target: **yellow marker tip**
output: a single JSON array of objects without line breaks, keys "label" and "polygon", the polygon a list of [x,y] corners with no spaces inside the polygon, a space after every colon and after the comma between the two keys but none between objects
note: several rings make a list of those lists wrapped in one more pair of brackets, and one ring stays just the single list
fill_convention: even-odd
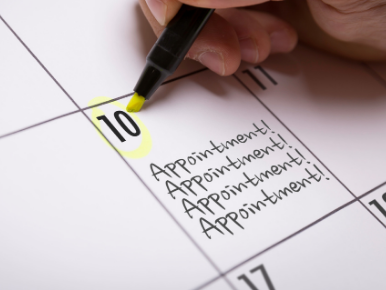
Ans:
[{"label": "yellow marker tip", "polygon": [[128,104],[126,108],[126,111],[129,112],[139,112],[141,109],[145,101],[145,99],[144,97],[139,95],[139,94],[135,92],[135,93]]}]

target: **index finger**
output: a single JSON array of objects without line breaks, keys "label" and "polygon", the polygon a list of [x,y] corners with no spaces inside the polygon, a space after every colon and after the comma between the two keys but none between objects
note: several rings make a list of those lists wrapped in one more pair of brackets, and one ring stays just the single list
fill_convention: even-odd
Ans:
[{"label": "index finger", "polygon": [[[155,19],[158,21],[161,26],[166,26],[172,18],[176,15],[182,4],[182,3],[193,6],[207,8],[222,8],[239,7],[260,4],[264,2],[271,1],[269,0],[146,0],[146,2]],[[282,1],[280,0],[270,0],[273,1]]]},{"label": "index finger", "polygon": [[179,0],[179,2],[189,5],[198,7],[207,8],[215,8],[217,9],[232,8],[250,6],[260,4],[265,2],[274,1],[283,1],[281,0]]}]

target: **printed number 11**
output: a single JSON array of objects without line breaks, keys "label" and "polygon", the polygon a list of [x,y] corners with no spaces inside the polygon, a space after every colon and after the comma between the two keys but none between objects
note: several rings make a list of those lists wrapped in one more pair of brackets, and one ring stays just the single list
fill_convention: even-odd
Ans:
[{"label": "printed number 11", "polygon": [[[244,70],[243,73],[246,73],[261,89],[266,90],[267,88],[251,71],[247,69],[248,70]],[[260,65],[259,65],[254,68],[259,70],[272,84],[277,85],[276,79],[275,81],[272,76],[267,73]]]},{"label": "printed number 11", "polygon": [[[260,270],[267,285],[269,289],[270,290],[275,290],[275,289],[264,267],[264,265],[261,265],[249,271],[252,273],[256,272]],[[258,289],[255,285],[247,276],[243,274],[238,277],[238,280],[242,280],[253,290],[258,290]]]}]

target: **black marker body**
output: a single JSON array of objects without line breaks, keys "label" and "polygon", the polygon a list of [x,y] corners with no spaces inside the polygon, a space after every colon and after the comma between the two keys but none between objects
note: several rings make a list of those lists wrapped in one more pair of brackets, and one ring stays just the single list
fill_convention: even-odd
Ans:
[{"label": "black marker body", "polygon": [[146,59],[146,65],[134,89],[138,94],[148,100],[158,87],[163,83],[165,79],[175,71],[184,58],[188,51],[214,10],[213,9],[197,8],[185,5],[182,5],[180,10],[167,26],[149,53]]}]

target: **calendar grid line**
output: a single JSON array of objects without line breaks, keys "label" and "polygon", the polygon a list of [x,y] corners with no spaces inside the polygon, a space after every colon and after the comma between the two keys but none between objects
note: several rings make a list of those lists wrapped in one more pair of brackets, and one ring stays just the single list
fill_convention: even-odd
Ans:
[{"label": "calendar grid line", "polygon": [[53,76],[43,64],[29,48],[16,33],[5,20],[0,14],[0,18],[3,22],[13,34],[19,41],[30,54],[38,63],[41,67],[49,76],[56,84],[69,99],[78,109],[79,110],[81,109],[71,96],[68,93],[61,85]]},{"label": "calendar grid line", "polygon": [[386,181],[376,186],[363,194],[357,197],[359,198],[357,199],[361,199],[374,191],[386,185]]},{"label": "calendar grid line", "polygon": [[[129,168],[176,224],[207,260],[217,271],[219,275],[198,286],[195,290],[202,289],[222,278],[226,279],[225,280],[232,289],[236,289],[232,283],[228,280],[227,275],[242,265],[272,249],[315,225],[345,208],[353,204],[357,201],[385,227],[385,226],[364,204],[360,199],[366,196],[375,190],[385,185],[385,182],[373,188],[359,196],[357,196],[339,179],[323,163],[271,110],[235,75],[233,75],[238,81],[244,87],[260,102],[262,106],[284,126],[327,170],[327,171],[355,198],[344,204],[327,214],[292,234],[268,247],[233,267],[223,272],[218,267],[183,226],[174,216],[150,188],[142,178],[112,144],[104,134],[94,124],[84,111],[92,108],[110,103],[130,96],[134,93],[124,95],[106,102],[83,108],[80,107],[48,70],[17,35],[0,14],[0,18],[11,31],[45,71],[73,103],[79,109],[74,111],[58,116],[0,136],[0,139],[50,122],[55,120],[81,112],[97,131],[103,136]],[[166,84],[189,76],[207,70],[207,67],[162,83]],[[365,63],[364,65],[381,79],[384,86],[386,87],[386,81],[384,80]]]},{"label": "calendar grid line", "polygon": [[298,136],[294,134],[284,122],[275,115],[272,111],[265,103],[260,100],[256,94],[252,92],[244,82],[242,82],[240,78],[239,78],[235,75],[233,75],[242,86],[263,106],[279,123],[283,125],[286,130],[299,142],[300,142],[313,157],[336,179],[354,198],[356,198],[355,194],[338,178],[335,175],[316,155],[316,154],[311,151],[308,146],[307,146],[300,140]]},{"label": "calendar grid line", "polygon": [[0,134],[0,139],[22,132],[33,128],[38,127],[44,124],[52,122],[52,121],[60,119],[80,112],[82,110],[77,110],[57,116],[43,121],[39,122],[23,128],[1,135]]},{"label": "calendar grid line", "polygon": [[[208,70],[207,68],[203,68],[177,77],[173,78],[162,83],[161,86],[165,85],[184,78],[191,76],[204,71]],[[85,107],[80,110],[84,111],[96,107],[103,105],[108,104],[115,101],[134,95],[134,92],[127,94],[107,101],[90,106]]]},{"label": "calendar grid line", "polygon": [[358,199],[363,206],[372,214],[374,218],[378,220],[381,225],[383,225],[384,228],[386,228],[386,226],[372,211],[367,207],[366,207],[361,199],[369,194],[385,185],[386,185],[386,182],[384,182],[379,185],[375,187],[369,191],[365,193],[358,197]]},{"label": "calendar grid line", "polygon": [[[320,222],[333,215],[339,211],[353,204],[358,201],[359,201],[359,199],[364,197],[368,195],[385,185],[386,185],[386,182],[385,182],[381,184],[364,193],[358,197],[348,202],[341,206],[315,221],[299,230],[296,232],[286,237],[261,251],[260,252],[241,262],[235,266],[223,272],[226,276],[227,275],[239,267],[245,264],[277,246],[293,237],[309,228],[310,228]],[[205,287],[210,284],[222,277],[218,275],[217,279],[212,279],[210,283],[209,282],[205,283]],[[194,289],[199,290],[205,288],[203,287],[199,288]]]},{"label": "calendar grid line", "polygon": [[263,254],[274,248],[279,245],[303,232],[308,229],[312,227],[331,216],[343,209],[353,204],[358,201],[356,199],[352,199],[352,200],[342,205],[330,212],[320,218],[316,220],[304,227],[273,244],[260,251],[249,258],[239,263],[235,266],[228,269],[228,270],[224,271],[224,274],[228,274],[234,270],[250,261]]},{"label": "calendar grid line", "polygon": [[97,107],[103,105],[111,103],[127,97],[129,97],[135,94],[134,93],[133,91],[132,93],[126,94],[116,98],[114,98],[110,100],[104,102],[98,103],[94,105],[85,107],[81,109],[83,111]]},{"label": "calendar grid line", "polygon": [[[134,174],[153,197],[180,229],[207,261],[226,282],[232,290],[237,290],[234,286],[222,272],[219,268],[214,262],[200,246],[182,225],[167,208],[146,183],[143,179],[124,157],[120,153],[110,141],[103,133],[92,121],[69,94],[66,91],[42,63],[33,53],[15,32],[8,24],[0,15],[0,18],[11,31],[14,35],[27,50],[31,55],[59,87],[73,103],[78,109],[97,131],[101,134],[114,150],[122,160]],[[204,69],[199,70],[204,72]],[[169,80],[170,83],[173,80]]]},{"label": "calendar grid line", "polygon": [[83,110],[82,112],[87,119],[94,127],[106,140],[110,145],[116,152],[134,174],[140,181],[148,191],[159,204],[185,235],[192,243],[196,248],[204,257],[218,273],[221,278],[222,276],[227,283],[233,290],[237,290],[233,285],[221,271],[217,265],[201,247],[177,219],[169,210],[164,204],[156,195],[147,184],[144,180],[139,174],[130,164],[119,152],[115,147],[103,133],[92,121],[85,113]]},{"label": "calendar grid line", "polygon": [[[100,103],[90,106],[84,107],[80,109],[60,115],[40,122],[21,128],[14,131],[9,132],[2,135],[0,135],[0,139],[6,137],[8,137],[17,133],[19,133],[32,128],[42,125],[61,118],[64,117],[87,110],[103,105],[131,96],[135,93],[133,92],[111,99],[111,100]],[[163,85],[182,79],[190,76],[207,70],[207,68],[203,68],[180,76],[178,77],[173,78],[161,84]]]},{"label": "calendar grid line", "polygon": [[[240,80],[236,75],[233,75],[244,88],[250,93],[281,123],[301,144],[317,159],[336,180],[353,196],[352,200],[341,206],[310,224],[278,242],[270,246],[256,254],[248,259],[224,272],[226,274],[230,273],[230,272],[251,260],[293,237],[323,220],[334,214],[344,208],[352,204],[357,201],[368,211],[369,211],[372,216],[375,217],[382,226],[385,227],[385,225],[367,208],[359,198],[351,192],[345,184],[332,173],[330,169],[326,167],[314,153],[293,133],[269,108]],[[381,186],[380,185],[365,193],[360,196],[361,198],[365,196]]]},{"label": "calendar grid line", "polygon": [[77,113],[79,113],[82,111],[94,108],[95,107],[106,104],[125,98],[133,95],[135,93],[130,93],[119,97],[112,99],[111,100],[96,104],[92,106],[85,107],[74,111],[57,116],[40,122],[31,125],[14,131],[12,131],[3,135],[0,135],[0,139],[29,129],[42,125],[61,118]]},{"label": "calendar grid line", "polygon": [[199,290],[204,289],[208,286],[214,283],[222,278],[224,278],[225,280],[226,275],[224,274],[220,274],[222,275],[219,275],[209,280],[208,280],[202,284],[192,289],[193,290]]},{"label": "calendar grid line", "polygon": [[182,79],[186,77],[188,77],[201,72],[206,71],[209,69],[207,68],[206,67],[186,74],[185,74],[178,77],[173,78],[162,83],[162,85],[164,85],[178,80]]},{"label": "calendar grid line", "polygon": [[288,131],[308,150],[310,154],[316,158],[329,173],[347,190],[373,217],[385,228],[386,228],[386,227],[379,219],[375,214],[371,212],[355,194],[337,177],[322,161],[318,158],[314,152],[313,152],[289,129],[287,125],[276,116],[263,101],[259,100],[261,99],[249,89],[246,84],[243,83],[240,78],[239,78],[235,75],[233,75],[247,90],[248,91],[254,96],[256,100],[258,100],[260,104],[266,108]]},{"label": "calendar grid line", "polygon": [[386,229],[385,223],[384,225],[381,220],[367,207],[365,205],[359,198],[358,201],[372,216]]}]

